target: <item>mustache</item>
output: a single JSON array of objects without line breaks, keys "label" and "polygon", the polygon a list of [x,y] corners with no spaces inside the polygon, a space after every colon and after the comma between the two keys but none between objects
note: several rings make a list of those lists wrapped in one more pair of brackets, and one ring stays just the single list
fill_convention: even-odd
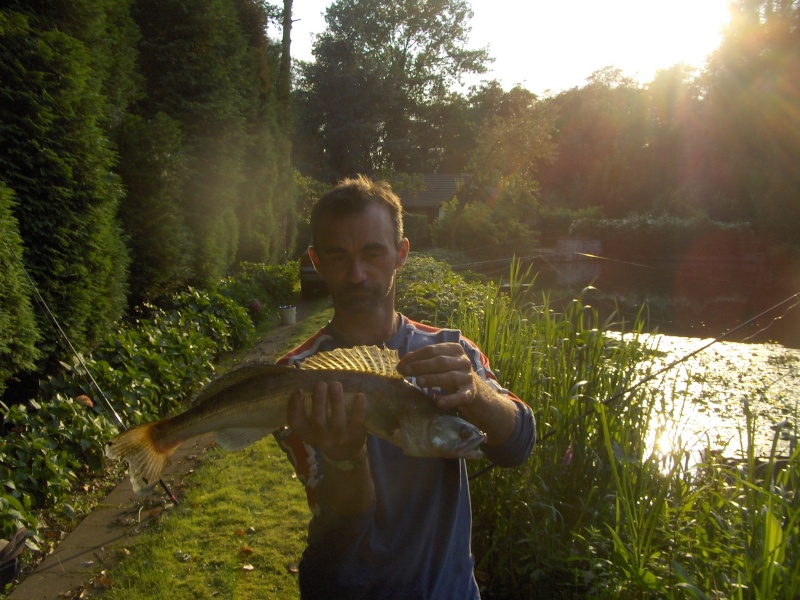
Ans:
[{"label": "mustache", "polygon": [[345,294],[352,293],[372,292],[374,291],[370,285],[364,282],[356,284],[347,284],[342,290]]}]

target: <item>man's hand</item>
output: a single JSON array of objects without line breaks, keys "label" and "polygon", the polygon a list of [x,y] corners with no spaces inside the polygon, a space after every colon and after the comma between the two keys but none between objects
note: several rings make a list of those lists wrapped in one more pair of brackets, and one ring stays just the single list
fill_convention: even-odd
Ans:
[{"label": "man's hand", "polygon": [[366,414],[366,399],[363,393],[357,394],[354,399],[351,413],[348,420],[345,408],[344,392],[339,382],[324,383],[320,381],[313,390],[310,414],[306,415],[303,390],[296,390],[291,396],[288,409],[288,421],[291,428],[305,443],[319,448],[330,458],[336,460],[347,460],[355,458],[366,444],[365,418]]},{"label": "man's hand", "polygon": [[481,429],[487,436],[487,445],[499,445],[506,441],[514,430],[516,419],[517,409],[513,400],[495,390],[474,371],[470,360],[461,344],[452,342],[427,345],[407,354],[398,362],[397,370],[405,376],[413,376],[418,386],[425,388],[439,387],[449,393],[435,400],[436,405],[445,410],[458,409],[461,416]]},{"label": "man's hand", "polygon": [[479,376],[472,370],[472,365],[460,343],[447,342],[426,346],[405,355],[399,362],[397,366],[398,371],[405,376],[414,377],[418,387],[429,388],[439,387],[448,393],[436,400],[436,404],[443,409],[461,408],[473,402],[478,394]]}]

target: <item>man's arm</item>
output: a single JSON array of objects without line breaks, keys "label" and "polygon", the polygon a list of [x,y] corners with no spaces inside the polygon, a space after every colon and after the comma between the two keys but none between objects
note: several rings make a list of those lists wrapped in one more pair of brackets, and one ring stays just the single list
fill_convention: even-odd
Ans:
[{"label": "man's arm", "polygon": [[487,446],[497,446],[506,442],[514,431],[517,417],[517,408],[514,400],[507,396],[498,392],[474,371],[470,360],[460,343],[452,342],[432,344],[406,354],[398,363],[398,371],[407,376],[414,376],[419,387],[437,387],[450,392],[434,401],[442,409],[458,409],[461,416],[481,429],[487,436]]},{"label": "man's arm", "polygon": [[344,395],[341,384],[334,382],[327,385],[321,382],[314,388],[310,414],[306,415],[303,390],[296,390],[290,399],[288,413],[289,426],[306,444],[319,448],[324,454],[324,475],[318,489],[320,506],[341,515],[354,515],[366,513],[373,504],[375,493],[366,447],[366,429],[364,423],[366,412],[366,399],[364,394],[357,394],[353,402],[352,412],[349,421],[345,411]]}]

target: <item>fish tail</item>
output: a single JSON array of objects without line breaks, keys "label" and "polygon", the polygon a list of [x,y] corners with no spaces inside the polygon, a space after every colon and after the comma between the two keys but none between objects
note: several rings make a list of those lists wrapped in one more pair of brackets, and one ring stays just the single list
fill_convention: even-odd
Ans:
[{"label": "fish tail", "polygon": [[130,478],[133,489],[137,494],[143,494],[150,490],[159,480],[169,460],[177,445],[167,446],[156,443],[155,429],[159,422],[153,422],[144,424],[120,434],[110,440],[105,449],[105,453],[108,458],[125,461],[128,465]]}]

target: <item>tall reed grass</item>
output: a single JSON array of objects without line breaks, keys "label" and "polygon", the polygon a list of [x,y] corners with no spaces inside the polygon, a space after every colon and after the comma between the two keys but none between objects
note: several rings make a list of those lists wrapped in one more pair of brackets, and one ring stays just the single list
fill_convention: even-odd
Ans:
[{"label": "tall reed grass", "polygon": [[[754,454],[754,418],[749,414],[743,444],[750,449],[738,469],[708,460],[698,464],[678,439],[664,455],[652,441],[661,433],[654,430],[675,408],[666,408],[658,386],[629,388],[647,374],[645,357],[653,351],[638,321],[628,325],[611,317],[603,322],[581,294],[557,312],[546,295],[536,298],[535,276],[512,266],[506,295],[497,284],[460,284],[449,290],[427,288],[427,297],[464,298],[463,306],[438,313],[440,324],[458,328],[485,351],[502,384],[528,402],[535,411],[540,439],[529,461],[519,469],[481,469],[472,482],[476,571],[486,598],[793,598],[800,598],[800,498],[797,493],[799,453],[779,462],[774,452],[760,465]],[[452,282],[454,275],[441,265],[437,282]],[[610,335],[612,330],[628,329],[628,336]],[[475,303],[476,289],[484,294],[482,302]],[[412,275],[409,280],[425,289]]]}]

